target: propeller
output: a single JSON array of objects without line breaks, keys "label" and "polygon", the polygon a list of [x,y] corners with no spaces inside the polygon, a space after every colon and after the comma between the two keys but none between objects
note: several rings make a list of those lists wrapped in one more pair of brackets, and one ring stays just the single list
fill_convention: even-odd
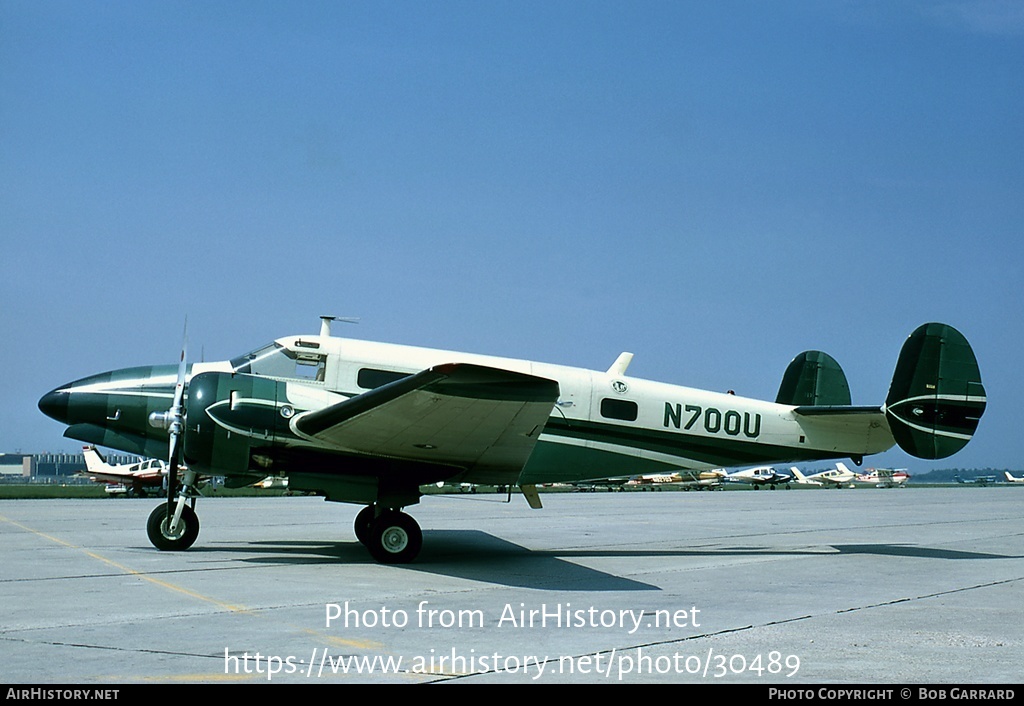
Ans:
[{"label": "propeller", "polygon": [[187,345],[187,318],[186,320],[182,348],[180,356],[172,406],[169,411],[169,439],[168,462],[169,466],[168,487],[168,518],[174,511],[174,496],[177,483],[177,474],[183,442],[184,421],[183,400],[186,371]]},{"label": "propeller", "polygon": [[168,456],[167,517],[172,517],[175,511],[174,504],[177,484],[178,468],[181,456],[184,434],[184,406],[183,402],[186,373],[187,345],[187,319],[186,317],[182,348],[180,356],[172,405],[167,412],[155,412],[150,415],[149,422],[151,426],[168,430],[169,439]]}]

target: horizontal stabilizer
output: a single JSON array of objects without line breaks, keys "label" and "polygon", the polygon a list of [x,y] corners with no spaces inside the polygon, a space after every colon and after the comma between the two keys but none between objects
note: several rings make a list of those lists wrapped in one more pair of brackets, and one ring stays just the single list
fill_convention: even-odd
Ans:
[{"label": "horizontal stabilizer", "polygon": [[797,407],[793,410],[796,414],[804,416],[843,416],[848,417],[862,415],[879,415],[885,411],[877,405],[871,406],[833,406],[829,405],[817,406],[808,406]]},{"label": "horizontal stabilizer", "polygon": [[851,404],[851,396],[846,376],[837,362],[829,355],[820,351],[805,351],[792,360],[785,372],[776,400],[778,404],[802,406],[847,406]]},{"label": "horizontal stabilizer", "polygon": [[886,415],[894,438],[903,450],[919,458],[938,459],[947,457],[963,448],[973,436],[986,406],[986,396],[976,358],[966,338],[953,327],[939,323],[928,323],[915,330],[903,345],[886,402]]}]

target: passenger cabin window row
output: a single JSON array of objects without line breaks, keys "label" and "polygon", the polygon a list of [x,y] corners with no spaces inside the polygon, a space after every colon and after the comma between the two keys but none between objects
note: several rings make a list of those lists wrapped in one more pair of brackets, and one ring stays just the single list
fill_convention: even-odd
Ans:
[{"label": "passenger cabin window row", "polygon": [[409,373],[369,368],[363,368],[358,371],[357,378],[357,383],[359,387],[366,389],[373,389],[390,383],[409,376]]}]

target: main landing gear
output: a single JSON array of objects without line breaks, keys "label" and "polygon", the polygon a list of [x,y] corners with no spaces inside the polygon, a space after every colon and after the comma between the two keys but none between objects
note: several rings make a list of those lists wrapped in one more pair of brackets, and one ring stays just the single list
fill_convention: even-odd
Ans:
[{"label": "main landing gear", "polygon": [[379,509],[375,504],[364,508],[357,515],[354,522],[354,531],[358,540],[365,546],[376,560],[382,563],[394,564],[411,562],[418,554],[422,546],[422,532],[417,522],[410,516],[398,510],[390,509]]}]

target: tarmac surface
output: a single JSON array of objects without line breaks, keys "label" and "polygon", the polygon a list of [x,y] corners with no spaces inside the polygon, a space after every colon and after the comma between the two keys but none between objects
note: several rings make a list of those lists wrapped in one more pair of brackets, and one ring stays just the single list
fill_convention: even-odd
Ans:
[{"label": "tarmac surface", "polygon": [[144,525],[157,500],[19,500],[0,503],[0,665],[7,684],[280,683],[745,683],[797,687],[801,684],[1012,684],[1021,682],[1024,580],[1024,489],[1014,487],[541,494],[545,509],[532,511],[521,496],[479,495],[431,496],[407,510],[424,528],[424,548],[415,563],[402,566],[377,565],[354,537],[351,523],[359,508],[310,497],[199,500],[200,537],[189,552],[159,552],[149,544]]}]

